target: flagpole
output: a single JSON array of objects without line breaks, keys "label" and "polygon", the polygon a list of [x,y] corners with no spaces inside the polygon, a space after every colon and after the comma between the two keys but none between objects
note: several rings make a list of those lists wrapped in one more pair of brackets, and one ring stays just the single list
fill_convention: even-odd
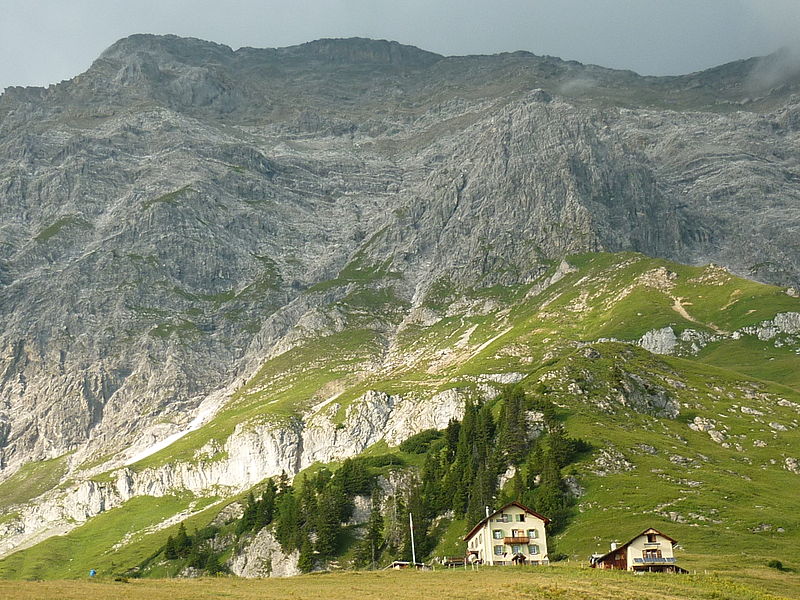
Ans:
[{"label": "flagpole", "polygon": [[416,561],[415,546],[413,526],[413,520],[412,513],[409,513],[410,534],[411,536],[412,558],[412,562],[415,569],[416,567]]}]

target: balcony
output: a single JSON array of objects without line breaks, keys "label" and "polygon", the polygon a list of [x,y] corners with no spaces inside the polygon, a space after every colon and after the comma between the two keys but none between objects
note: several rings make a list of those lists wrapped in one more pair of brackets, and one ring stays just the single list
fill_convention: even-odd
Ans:
[{"label": "balcony", "polygon": [[530,539],[528,536],[522,536],[518,537],[504,537],[504,544],[528,544]]},{"label": "balcony", "polygon": [[649,549],[654,548],[658,548],[662,545],[658,542],[647,542],[644,544],[644,548]]}]

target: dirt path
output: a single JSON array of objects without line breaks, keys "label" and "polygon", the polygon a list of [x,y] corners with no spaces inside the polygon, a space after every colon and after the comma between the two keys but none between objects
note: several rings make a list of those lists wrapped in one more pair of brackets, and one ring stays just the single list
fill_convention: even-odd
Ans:
[{"label": "dirt path", "polygon": [[705,323],[696,319],[689,314],[684,307],[683,302],[683,298],[673,297],[674,302],[671,308],[685,319],[691,322],[707,327],[720,334],[726,334],[726,331],[722,330],[712,323]]}]

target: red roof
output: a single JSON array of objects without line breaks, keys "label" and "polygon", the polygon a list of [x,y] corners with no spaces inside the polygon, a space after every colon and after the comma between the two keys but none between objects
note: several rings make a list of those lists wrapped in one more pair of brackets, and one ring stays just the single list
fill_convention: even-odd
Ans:
[{"label": "red roof", "polygon": [[510,506],[515,506],[528,513],[544,521],[545,524],[549,523],[550,519],[541,515],[538,513],[516,501],[514,501],[505,505],[487,516],[483,519],[465,536],[464,541],[467,541],[494,516],[501,513]]}]

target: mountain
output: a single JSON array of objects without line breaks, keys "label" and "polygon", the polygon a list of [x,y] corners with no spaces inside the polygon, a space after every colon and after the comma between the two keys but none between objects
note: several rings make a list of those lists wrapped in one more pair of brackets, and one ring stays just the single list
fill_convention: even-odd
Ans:
[{"label": "mountain", "polygon": [[[359,39],[318,41],[285,49],[240,49],[174,36],[136,35],[113,44],[83,75],[47,88],[8,88],[0,98],[0,311],[0,498],[4,553],[34,543],[121,505],[141,530],[246,491],[265,478],[358,454],[378,442],[395,446],[419,430],[445,427],[473,393],[496,394],[500,385],[522,381],[533,393],[553,364],[559,368],[552,401],[572,407],[567,423],[612,457],[624,456],[618,485],[639,485],[625,466],[653,461],[661,485],[681,485],[670,464],[709,470],[703,498],[734,489],[763,466],[769,476],[756,494],[791,488],[798,457],[791,454],[796,416],[798,283],[800,79],[791,54],[782,53],[680,77],[654,78],[523,53],[448,58],[392,42]],[[616,444],[602,443],[605,429],[627,419],[664,429],[652,458],[641,456],[621,426]],[[794,540],[775,532],[782,514],[779,493],[765,507],[769,526],[758,539]],[[688,523],[697,510],[654,510],[659,498],[647,494],[639,514],[676,514]],[[682,444],[692,439],[685,463],[669,461],[668,443]],[[735,507],[725,526],[760,527]],[[591,503],[615,501],[586,483]],[[611,366],[621,370],[615,384],[602,375]]]}]

